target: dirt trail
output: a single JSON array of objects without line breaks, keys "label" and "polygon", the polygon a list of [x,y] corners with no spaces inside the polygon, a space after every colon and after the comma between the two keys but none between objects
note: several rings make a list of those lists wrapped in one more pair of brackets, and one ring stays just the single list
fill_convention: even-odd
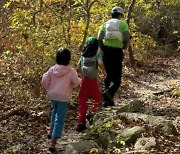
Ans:
[{"label": "dirt trail", "polygon": [[[140,69],[132,70],[134,69],[124,70],[122,85],[121,91],[120,89],[115,98],[116,106],[121,106],[125,105],[132,99],[137,98],[145,100],[145,104],[152,109],[152,114],[157,115],[163,116],[167,119],[172,120],[179,132],[180,130],[180,99],[177,97],[172,97],[171,93],[174,88],[180,87],[180,59],[168,58],[161,60],[160,59],[156,65],[153,69],[144,68],[146,70]],[[69,111],[66,124],[63,138],[58,142],[58,147],[60,154],[64,151],[66,146],[71,142],[76,142],[84,137],[85,133],[77,133],[75,129],[77,122],[77,111],[76,107],[73,111]],[[165,69],[162,69],[162,65]]]},{"label": "dirt trail", "polygon": [[[146,66],[143,68],[138,68],[134,69],[130,68],[124,68],[123,75],[122,88],[118,92],[115,98],[116,106],[120,107],[127,104],[132,99],[136,98],[140,98],[144,100],[146,106],[147,106],[152,110],[152,114],[157,115],[163,116],[167,119],[171,120],[180,132],[180,101],[179,96],[172,97],[172,93],[167,90],[180,86],[180,57],[170,57],[159,60],[155,60],[156,62],[151,67],[155,68],[159,71],[155,71]],[[48,153],[49,140],[47,138],[47,134],[49,119],[50,106],[48,107],[44,104],[39,103],[40,109],[39,107],[35,110],[25,110],[31,106],[28,101],[28,103],[24,105],[25,109],[5,119],[0,121],[0,153],[8,153],[37,154],[35,153],[43,154]],[[57,146],[59,153],[63,153],[65,149],[66,145],[72,142],[76,142],[84,137],[85,133],[77,133],[75,129],[77,124],[77,103],[73,106],[75,107],[70,106],[65,123],[65,127],[62,139],[59,141]],[[17,107],[22,103],[16,101],[7,99],[9,100],[0,101],[0,111],[6,113],[13,109]],[[74,96],[72,102],[77,102],[77,96]],[[37,106],[38,102],[36,101],[31,104]],[[0,98],[2,98],[1,93]],[[162,68],[163,65],[164,71]],[[152,94],[156,93],[156,95]]]},{"label": "dirt trail", "polygon": [[[131,90],[130,86],[128,90],[123,90],[123,92],[118,93],[115,99],[116,105],[118,106],[122,106],[126,104],[129,101],[134,98],[134,95],[124,95],[128,93],[127,92],[132,94],[131,91],[135,91],[137,98],[141,98],[140,99],[144,98],[148,96],[152,96],[154,94],[168,91],[169,90],[173,89],[174,86],[179,85],[180,87],[180,76],[175,79],[164,79],[164,81],[156,82],[152,83],[141,81],[137,83],[138,82],[131,83],[132,88]],[[75,129],[77,120],[75,116],[76,116],[76,111],[71,111],[68,116],[64,133],[64,135],[60,141],[59,141],[57,146],[58,148],[58,152],[62,154],[65,149],[66,145],[70,144],[68,143],[76,142],[84,138],[85,133],[77,133]],[[162,115],[164,116],[169,114],[173,117],[166,117],[167,119],[172,120],[173,120],[176,126],[179,125],[180,127],[180,100],[176,99],[177,98],[168,97],[169,101],[165,102],[163,102],[163,100],[164,94],[161,94],[158,99],[162,99],[162,101],[160,100],[155,100],[154,103],[151,99],[151,105],[147,104],[148,105],[155,108],[159,108],[159,112],[161,108],[171,109],[170,110],[168,114],[168,110],[164,110],[164,113],[156,113],[156,115]],[[172,110],[171,107],[177,109],[176,111]],[[74,115],[72,118],[72,114]]]}]

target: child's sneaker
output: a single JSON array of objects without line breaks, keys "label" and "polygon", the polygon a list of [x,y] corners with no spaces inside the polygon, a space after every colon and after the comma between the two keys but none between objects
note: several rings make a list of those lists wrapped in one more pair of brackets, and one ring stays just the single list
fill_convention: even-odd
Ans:
[{"label": "child's sneaker", "polygon": [[81,132],[85,130],[86,129],[87,129],[86,125],[84,124],[78,124],[76,130],[76,131]]},{"label": "child's sneaker", "polygon": [[49,132],[47,136],[48,139],[51,139],[52,137],[52,133],[53,129],[54,128],[50,127]]},{"label": "child's sneaker", "polygon": [[49,150],[51,153],[55,153],[56,149],[55,150],[55,146],[57,142],[57,138],[52,138],[51,141],[51,147],[50,145]]},{"label": "child's sneaker", "polygon": [[91,126],[93,122],[93,118],[94,116],[90,111],[87,116],[86,115],[86,119],[90,122],[89,123]]},{"label": "child's sneaker", "polygon": [[48,139],[51,139],[52,137],[51,133],[50,135],[49,133],[47,136]]},{"label": "child's sneaker", "polygon": [[49,151],[52,153],[55,153],[56,149],[53,147],[49,147]]}]

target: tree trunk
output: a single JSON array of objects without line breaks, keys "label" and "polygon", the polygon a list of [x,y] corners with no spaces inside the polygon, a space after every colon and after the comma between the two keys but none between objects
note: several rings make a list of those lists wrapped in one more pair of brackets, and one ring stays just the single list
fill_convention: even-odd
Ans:
[{"label": "tree trunk", "polygon": [[130,43],[129,46],[128,51],[129,55],[130,65],[133,67],[135,65],[135,61],[136,61],[134,57],[132,47]]},{"label": "tree trunk", "polygon": [[68,34],[68,46],[72,45],[71,44],[71,35],[70,31],[71,27],[72,13],[72,0],[69,0],[69,4],[70,10],[69,15],[68,26],[67,30]]},{"label": "tree trunk", "polygon": [[98,1],[99,0],[95,0],[91,2],[88,1],[90,0],[87,0],[86,3],[86,9],[87,17],[86,26],[84,32],[83,39],[81,45],[79,47],[79,51],[82,51],[83,49],[83,47],[85,43],[88,33],[88,32],[90,21],[91,14],[90,10],[94,3]]},{"label": "tree trunk", "polygon": [[79,48],[79,51],[82,51],[83,49],[83,47],[85,43],[88,33],[89,26],[90,20],[90,12],[87,13],[87,18],[86,27],[85,27],[83,39],[81,44]]},{"label": "tree trunk", "polygon": [[[129,58],[131,66],[134,66],[135,64],[135,60],[132,48],[131,43],[132,42],[129,42],[129,46],[128,50],[129,54]],[[137,0],[132,0],[129,6],[127,19],[127,23],[129,26],[130,28],[130,26],[129,23],[130,25],[131,14],[136,1]]]}]

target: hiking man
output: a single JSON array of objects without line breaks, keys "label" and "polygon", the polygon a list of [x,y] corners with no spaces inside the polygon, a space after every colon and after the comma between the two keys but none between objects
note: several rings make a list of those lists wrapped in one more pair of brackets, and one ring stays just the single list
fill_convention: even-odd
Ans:
[{"label": "hiking man", "polygon": [[107,75],[104,81],[105,85],[105,89],[103,93],[104,103],[104,107],[113,106],[115,105],[113,99],[116,92],[120,86],[121,84],[122,69],[123,53],[123,49],[126,49],[129,41],[129,31],[128,24],[120,19],[122,18],[124,12],[123,8],[122,8],[118,6],[112,8],[111,13],[112,18],[101,25],[98,35],[98,39],[100,47],[103,53],[103,60],[105,68]]}]

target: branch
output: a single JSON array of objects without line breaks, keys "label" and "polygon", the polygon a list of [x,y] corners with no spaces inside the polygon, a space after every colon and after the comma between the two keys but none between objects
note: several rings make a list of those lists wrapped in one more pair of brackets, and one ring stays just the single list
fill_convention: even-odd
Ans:
[{"label": "branch", "polygon": [[58,17],[61,18],[61,16],[60,16],[51,8],[45,3],[43,3],[46,7],[47,8],[51,11],[52,11],[53,14]]},{"label": "branch", "polygon": [[88,7],[88,10],[90,10],[94,3],[99,1],[97,0],[95,0],[91,2]]},{"label": "branch", "polygon": [[[51,11],[52,11],[53,14],[59,18],[60,18],[62,24],[63,22],[63,20],[62,16],[58,15],[53,9],[46,4],[44,2],[44,4],[46,7],[47,8]],[[64,25],[63,24],[62,28],[64,36],[67,36],[66,35],[66,34]],[[64,37],[66,44],[68,44],[68,42],[66,38],[67,37]]]},{"label": "branch", "polygon": [[42,7],[43,2],[44,4],[43,0],[38,1],[40,2],[40,6],[39,10],[35,11],[37,12],[34,12],[32,19],[33,25],[37,24],[36,23],[35,20],[36,16],[40,11],[41,13]]},{"label": "branch", "polygon": [[22,115],[26,114],[29,115],[29,113],[25,108],[25,107],[21,105],[22,106],[15,107],[17,108],[12,109],[5,113],[0,116],[0,121],[3,120],[4,120],[12,116],[17,115]]}]

